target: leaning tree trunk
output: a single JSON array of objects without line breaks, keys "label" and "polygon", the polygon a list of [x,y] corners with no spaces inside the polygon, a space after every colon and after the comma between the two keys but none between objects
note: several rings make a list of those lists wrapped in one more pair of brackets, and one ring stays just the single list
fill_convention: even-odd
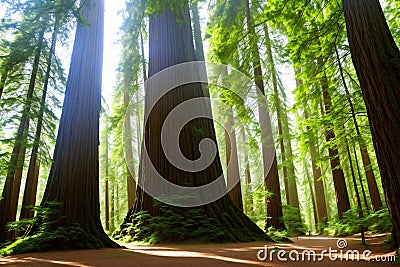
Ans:
[{"label": "leaning tree trunk", "polygon": [[[137,199],[133,208],[129,211],[121,228],[121,235],[127,234],[129,224],[133,222],[135,214],[146,209],[152,216],[162,216],[163,212],[158,205],[154,205],[153,197],[142,189],[151,184],[160,190],[169,190],[170,188],[160,188],[159,183],[154,184],[154,176],[150,176],[151,163],[157,173],[165,179],[177,185],[188,187],[207,185],[222,175],[222,167],[218,154],[207,168],[200,171],[190,172],[175,166],[168,160],[162,147],[161,132],[164,122],[171,111],[180,104],[195,98],[203,97],[204,93],[200,83],[191,83],[176,87],[166,94],[150,109],[149,103],[158,97],[160,90],[166,89],[164,82],[154,83],[146,88],[146,97],[145,101],[146,117],[144,137],[141,155],[141,165],[139,171],[139,185],[137,191]],[[189,13],[188,2],[184,2],[185,8],[176,14],[171,11],[170,3],[164,2],[159,13],[150,15],[149,38],[149,77],[154,76],[160,71],[174,65],[195,60],[195,54]],[[220,241],[243,241],[269,239],[267,235],[260,229],[238,208],[234,205],[228,194],[211,203],[196,207],[222,228],[224,233]],[[199,142],[205,138],[209,138],[216,144],[215,130],[211,120],[203,118],[195,118],[185,125],[179,134],[179,149],[188,160],[193,160],[199,158]],[[177,214],[184,214],[195,207],[188,208],[174,207]],[[226,193],[225,182],[217,184],[218,189]],[[203,111],[205,116],[210,109],[204,101]],[[149,160],[143,160],[147,150]],[[176,136],[170,136],[171,140]],[[160,195],[155,196],[160,199]]]},{"label": "leaning tree trunk", "polygon": [[[352,100],[350,96],[350,92],[345,79],[344,72],[340,59],[338,48],[335,45],[335,50],[338,64],[343,85],[346,93],[346,97],[349,103],[351,113],[358,139],[359,147],[365,172],[372,205],[375,212],[382,208],[382,203],[375,176],[372,168],[370,159],[368,151],[364,141],[362,137],[359,125],[357,120],[355,108]],[[366,200],[365,205],[367,209],[369,209]],[[356,158],[358,156],[355,154]]]},{"label": "leaning tree trunk", "polygon": [[400,82],[400,52],[390,32],[381,7],[378,0],[353,1],[342,0],[351,55],[360,83],[368,114],[373,141],[381,174],[382,184],[393,226],[398,240],[400,240],[400,166]]},{"label": "leaning tree trunk", "polygon": [[[266,223],[265,228],[273,227],[277,229],[286,229],[284,222],[282,220],[283,215],[281,195],[277,160],[274,145],[272,138],[272,128],[270,116],[263,101],[259,101],[260,123],[262,143],[263,162],[264,172],[264,184],[265,188],[271,195],[266,200]],[[265,90],[261,66],[261,62],[256,37],[255,39],[256,34],[252,19],[249,0],[245,0],[247,28],[253,39],[251,41],[252,64],[257,88],[262,95],[258,96],[260,98],[266,98]],[[268,155],[270,155],[273,154],[272,165],[269,162]],[[273,153],[269,152],[273,150]]]},{"label": "leaning tree trunk", "polygon": [[[83,16],[89,24],[78,23],[63,107],[52,165],[41,206],[46,206],[49,201],[56,201],[61,204],[57,207],[56,222],[51,227],[64,227],[68,228],[78,224],[87,232],[93,235],[97,240],[88,240],[82,235],[79,240],[80,246],[87,247],[119,247],[106,234],[102,227],[100,219],[99,186],[99,120],[101,105],[101,85],[103,46],[104,9],[104,0],[97,1],[85,1],[81,11]],[[68,244],[73,248],[79,244]]]}]

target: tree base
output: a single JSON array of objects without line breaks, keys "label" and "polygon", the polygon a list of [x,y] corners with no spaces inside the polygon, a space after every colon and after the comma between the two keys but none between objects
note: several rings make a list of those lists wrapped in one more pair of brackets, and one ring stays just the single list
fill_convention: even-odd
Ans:
[{"label": "tree base", "polygon": [[0,255],[4,256],[23,253],[34,252],[57,250],[86,249],[115,248],[119,248],[120,246],[109,238],[104,232],[100,233],[92,233],[84,229],[78,224],[71,227],[59,227],[53,230],[45,231],[41,231],[33,235],[18,239],[14,242],[6,246],[0,250]]},{"label": "tree base", "polygon": [[193,208],[181,208],[159,203],[153,204],[158,211],[159,215],[152,215],[149,211],[143,210],[134,212],[135,207],[130,210],[119,230],[114,233],[113,237],[116,239],[127,239],[127,241],[142,241],[150,243],[177,243],[188,242],[215,243],[238,242],[267,241],[275,242],[253,222],[238,208],[230,200],[224,212],[216,202],[204,206]]}]

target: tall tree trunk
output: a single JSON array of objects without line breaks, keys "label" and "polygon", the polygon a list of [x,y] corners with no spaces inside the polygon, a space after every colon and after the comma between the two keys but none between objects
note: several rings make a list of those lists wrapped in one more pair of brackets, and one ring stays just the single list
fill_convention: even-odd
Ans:
[{"label": "tall tree trunk", "polygon": [[[162,97],[150,111],[149,103],[159,97],[160,91],[166,87],[164,83],[156,84],[155,82],[146,88],[145,112],[147,119],[145,123],[144,141],[142,147],[139,185],[137,191],[137,200],[133,208],[129,212],[121,228],[122,234],[133,220],[134,213],[145,210],[154,216],[161,216],[162,212],[158,206],[153,205],[153,198],[142,189],[154,182],[150,173],[152,167],[163,177],[170,182],[182,186],[202,186],[214,181],[222,175],[222,167],[218,154],[205,170],[194,172],[188,172],[177,167],[168,160],[163,149],[161,139],[161,130],[164,122],[171,111],[180,104],[195,98],[203,97],[204,93],[200,83],[192,83],[176,87]],[[195,60],[195,54],[189,12],[188,1],[183,2],[185,7],[179,15],[171,11],[170,5],[163,1],[163,5],[159,14],[150,14],[149,39],[149,78],[162,70],[178,64]],[[229,196],[225,196],[209,204],[198,207],[222,227],[226,229],[224,239],[228,241],[238,241],[264,239],[270,238],[235,206]],[[196,118],[185,125],[179,134],[179,149],[188,160],[193,160],[200,157],[199,144],[204,138],[209,138],[216,144],[215,130],[212,121],[202,118]],[[227,192],[225,183],[218,183],[216,190],[220,192]],[[204,116],[210,110],[209,103],[204,102]],[[158,187],[157,190],[174,190],[169,187],[165,188]],[[186,208],[175,208],[180,212],[186,212]],[[145,159],[144,154],[147,150],[149,159]],[[227,216],[220,216],[223,212]],[[147,165],[151,162],[153,166]]]},{"label": "tall tree trunk", "polygon": [[[229,192],[229,196],[237,207],[241,210],[243,210],[243,206],[240,176],[237,147],[236,134],[234,127],[233,129],[234,124],[234,120],[232,107],[228,109],[230,110],[226,110],[227,120],[225,124],[225,135],[226,153],[227,175],[227,187],[232,188]],[[231,183],[236,183],[235,186]],[[238,183],[235,182],[239,181]]]},{"label": "tall tree trunk", "polygon": [[198,4],[196,0],[191,0],[192,19],[193,23],[193,30],[194,42],[195,48],[196,60],[200,61],[204,61],[205,59],[203,44],[201,33],[201,28],[200,19],[199,15]]},{"label": "tall tree trunk", "polygon": [[[309,190],[310,190],[311,202],[311,204],[313,211],[315,226],[315,227],[319,232],[318,225],[318,218],[316,201],[314,193],[313,185],[312,181],[310,177],[309,170],[305,159],[304,158],[303,164],[305,171],[306,176]],[[311,224],[311,221],[310,222]]]},{"label": "tall tree trunk", "polygon": [[244,163],[243,161],[245,168],[245,196],[244,211],[247,215],[248,214],[252,211],[253,211],[253,201],[251,193],[252,189],[251,185],[252,185],[251,175],[250,171],[250,167],[248,151],[246,145],[247,145],[245,129],[242,123],[241,125],[241,129],[240,129],[242,145],[243,145],[243,149],[242,150],[244,154]]},{"label": "tall tree trunk", "polygon": [[[343,213],[350,209],[350,203],[346,183],[344,174],[343,170],[341,166],[339,153],[338,148],[330,146],[328,149],[335,190],[336,196],[336,200],[338,211],[338,215],[339,219],[343,219]],[[328,80],[325,75],[322,79],[322,85],[323,95],[324,107],[326,114],[330,114],[332,105],[331,98],[329,91],[329,87]],[[326,143],[332,142],[336,138],[334,130],[334,126],[332,123],[328,123],[326,131]],[[322,66],[322,60],[318,60],[320,65]]]},{"label": "tall tree trunk", "polygon": [[38,156],[39,144],[41,139],[41,135],[43,123],[43,118],[45,109],[48,87],[51,69],[51,65],[53,57],[55,50],[57,40],[58,24],[58,20],[56,19],[53,31],[51,45],[48,58],[46,63],[47,67],[44,79],[44,83],[42,97],[40,103],[40,107],[38,115],[38,119],[34,141],[31,153],[31,156],[27,174],[23,199],[20,216],[20,219],[32,218],[35,213],[31,210],[25,207],[35,205],[36,199],[37,185],[37,181],[35,177],[36,169],[39,165],[38,160]]},{"label": "tall tree trunk", "polygon": [[[81,10],[83,16],[89,25],[78,23],[71,60],[68,79],[62,113],[54,152],[53,161],[41,206],[46,206],[49,201],[56,201],[61,203],[57,206],[56,223],[50,227],[71,227],[78,224],[87,232],[92,234],[98,240],[86,240],[83,235],[80,244],[84,247],[119,247],[106,234],[102,227],[100,219],[99,186],[99,119],[101,107],[101,82],[103,50],[104,4],[104,0],[97,1],[85,1]],[[70,244],[73,248],[78,244]]]},{"label": "tall tree trunk", "polygon": [[39,37],[32,70],[26,98],[26,102],[24,105],[20,122],[17,132],[13,149],[11,158],[8,167],[7,174],[1,200],[0,201],[0,242],[5,241],[6,239],[6,225],[8,222],[15,221],[16,215],[16,209],[10,209],[13,202],[14,204],[16,198],[18,202],[18,196],[17,196],[11,192],[19,192],[19,188],[13,186],[19,183],[15,181],[15,172],[24,166],[17,167],[18,161],[21,152],[25,153],[24,149],[26,140],[26,136],[29,125],[29,114],[33,97],[37,75],[39,67],[40,57],[43,45],[44,35],[44,27],[39,34]]},{"label": "tall tree trunk", "polygon": [[[370,158],[368,153],[367,148],[361,134],[357,120],[356,114],[353,102],[350,96],[350,92],[347,85],[344,75],[344,72],[341,63],[338,49],[335,45],[335,50],[341,76],[342,81],[346,94],[355,128],[358,139],[359,147],[366,176],[371,201],[374,211],[378,211],[382,207],[382,203],[376,180],[371,164]],[[366,204],[367,210],[369,205]]]},{"label": "tall tree trunk", "polygon": [[390,32],[381,7],[378,0],[354,1],[342,0],[351,55],[361,87],[366,105],[374,144],[387,204],[391,218],[398,240],[400,240],[400,166],[400,138],[400,52]]},{"label": "tall tree trunk", "polygon": [[105,157],[104,161],[105,165],[105,228],[108,232],[110,229],[110,209],[109,190],[109,183],[110,179],[109,174],[109,143],[108,128],[109,126],[107,121],[106,120],[106,124],[105,143]]},{"label": "tall tree trunk", "polygon": [[[272,226],[277,229],[286,229],[285,225],[282,219],[283,214],[278,169],[275,149],[272,137],[272,127],[269,113],[266,109],[264,101],[259,100],[259,112],[262,143],[264,174],[264,183],[266,191],[272,193],[271,197],[266,198],[266,229]],[[251,48],[253,70],[256,81],[255,82],[258,89],[262,94],[259,98],[263,97],[265,101],[265,90],[261,66],[261,63],[256,35],[251,16],[249,0],[245,0],[247,28],[252,37],[250,50]],[[269,163],[269,159],[266,157],[273,154],[272,165]]]},{"label": "tall tree trunk", "polygon": [[[356,202],[358,209],[359,219],[365,218],[364,217],[362,207],[361,200],[357,184],[355,176],[355,172],[354,169],[351,155],[349,145],[347,139],[346,141],[346,148],[349,161],[350,168],[353,185],[355,194]],[[361,226],[360,230],[362,239],[362,244],[365,245],[366,245],[364,230],[362,226]]]},{"label": "tall tree trunk", "polygon": [[[266,49],[269,68],[269,71],[272,77],[272,84],[273,90],[275,97],[275,101],[277,116],[278,126],[278,130],[280,138],[280,144],[282,159],[284,180],[286,180],[288,188],[287,200],[288,204],[300,210],[296,180],[293,163],[292,155],[290,155],[286,149],[287,146],[290,147],[290,153],[292,154],[290,140],[287,140],[285,145],[284,134],[285,136],[284,130],[285,126],[282,124],[288,123],[285,119],[285,109],[279,96],[278,85],[278,81],[276,68],[274,59],[273,57],[271,41],[270,39],[268,26],[265,23],[264,25],[266,44]],[[301,221],[300,213],[299,211],[298,216]]]},{"label": "tall tree trunk", "polygon": [[[314,177],[314,185],[316,205],[317,215],[317,219],[318,223],[316,227],[320,233],[321,233],[326,224],[328,220],[327,202],[325,196],[325,190],[323,178],[321,169],[317,162],[318,149],[317,148],[318,140],[315,136],[310,126],[307,126],[307,130],[311,132],[310,140],[310,144],[309,144],[311,160],[313,177]],[[306,105],[304,108],[304,119],[307,120],[309,119],[308,107]],[[303,85],[303,81],[299,79],[296,79],[296,87],[298,88]],[[294,71],[296,74],[300,73],[300,68]]]},{"label": "tall tree trunk", "polygon": [[[124,130],[125,132],[125,147],[126,151],[125,158],[126,162],[127,182],[128,208],[128,210],[132,208],[134,204],[136,197],[136,182],[134,178],[135,172],[133,153],[133,149],[132,140],[133,133],[131,129],[131,114],[125,114]],[[127,108],[130,98],[128,92],[124,92],[124,103]],[[131,112],[128,108],[126,112]]]}]

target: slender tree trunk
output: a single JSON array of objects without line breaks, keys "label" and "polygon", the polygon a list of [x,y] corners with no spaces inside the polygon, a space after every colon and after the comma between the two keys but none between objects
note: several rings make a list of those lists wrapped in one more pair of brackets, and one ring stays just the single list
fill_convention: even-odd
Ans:
[{"label": "slender tree trunk", "polygon": [[0,78],[0,100],[2,96],[2,95],[4,91],[5,86],[8,76],[8,72],[6,69],[2,74]]},{"label": "slender tree trunk", "polygon": [[[348,142],[346,139],[346,148],[349,161],[352,179],[353,184],[355,193],[356,202],[358,209],[359,219],[365,218],[364,217],[362,207],[361,200],[357,184],[355,176],[355,172],[354,169],[351,155]],[[362,242],[363,245],[366,245],[365,236],[363,227],[361,227],[360,232],[361,232]]]},{"label": "slender tree trunk", "polygon": [[[259,100],[259,112],[262,143],[264,174],[264,183],[266,191],[272,193],[271,197],[266,198],[266,229],[272,226],[277,229],[284,229],[286,228],[282,219],[283,214],[278,170],[275,147],[274,149],[274,143],[272,139],[272,127],[269,113],[266,109],[264,101]],[[265,92],[261,66],[261,62],[258,47],[255,30],[252,21],[250,10],[250,5],[249,0],[245,0],[247,28],[250,34],[253,38],[251,41],[252,62],[254,75],[256,80],[255,82],[262,95],[258,98],[264,98],[265,102]],[[268,155],[273,155],[272,164],[269,163]]]},{"label": "slender tree trunk", "polygon": [[[325,190],[324,183],[322,175],[321,167],[317,163],[318,148],[317,150],[318,139],[315,136],[310,126],[307,126],[307,130],[311,132],[310,140],[310,144],[309,144],[311,160],[313,177],[314,177],[314,185],[316,205],[317,214],[317,218],[318,223],[316,227],[321,234],[324,227],[328,220],[327,202],[325,196]],[[304,108],[304,119],[308,120],[309,116],[308,112],[308,108],[306,105]],[[296,87],[302,87],[303,81],[299,79],[296,79]],[[295,73],[298,74],[301,70],[295,70]]]},{"label": "slender tree trunk", "polygon": [[105,156],[104,160],[105,168],[105,229],[110,232],[110,201],[109,197],[110,195],[109,184],[110,184],[109,167],[109,126],[107,118],[105,124],[105,134],[104,132],[105,138],[104,136]]},{"label": "slender tree trunk", "polygon": [[[53,161],[41,206],[46,206],[49,201],[56,201],[62,203],[57,207],[56,222],[51,228],[63,227],[68,228],[78,224],[87,232],[92,234],[97,240],[86,240],[83,235],[80,246],[87,247],[119,247],[106,234],[102,227],[100,219],[99,184],[99,119],[101,107],[101,81],[103,50],[104,6],[104,0],[97,1],[85,1],[81,10],[83,16],[89,25],[78,23],[77,28],[62,113],[54,152]],[[70,244],[73,248],[78,244]]]},{"label": "slender tree trunk", "polygon": [[116,202],[115,195],[115,186],[114,179],[111,183],[111,203],[110,220],[110,231],[113,232],[114,232],[115,228],[115,200]]},{"label": "slender tree trunk", "polygon": [[355,1],[342,0],[351,55],[361,87],[366,105],[373,140],[381,175],[382,183],[392,223],[398,240],[400,240],[400,166],[400,92],[400,52],[391,34],[378,0]]},{"label": "slender tree trunk", "polygon": [[[341,64],[340,59],[339,53],[337,48],[335,45],[335,50],[340,71],[341,77],[349,104],[352,115],[352,117],[357,135],[358,139],[359,147],[366,176],[371,201],[374,211],[378,211],[382,207],[382,203],[376,180],[371,164],[370,158],[368,153],[367,148],[361,134],[357,120],[356,114],[353,102],[351,99],[349,90],[344,76],[344,72]],[[366,206],[368,210],[369,209],[367,204]]]},{"label": "slender tree trunk", "polygon": [[[133,149],[132,138],[133,134],[131,128],[131,114],[125,114],[124,130],[125,132],[125,146],[126,152],[125,156],[126,164],[127,178],[126,176],[127,182],[128,208],[128,210],[132,208],[134,204],[136,197],[136,182],[134,178],[135,172],[133,153]],[[127,107],[129,103],[129,96],[128,92],[124,92],[124,103]],[[131,112],[128,108],[126,112]]]},{"label": "slender tree trunk", "polygon": [[[272,85],[275,96],[275,103],[277,111],[278,130],[280,137],[280,144],[282,159],[284,180],[287,181],[285,184],[287,183],[287,203],[295,208],[300,209],[298,194],[294,169],[292,155],[288,157],[289,153],[286,151],[286,147],[284,137],[284,128],[285,114],[284,116],[285,109],[279,96],[278,87],[278,82],[277,73],[273,56],[271,43],[268,26],[264,24],[266,43],[267,56],[269,64],[269,71],[272,77]],[[291,144],[290,140],[287,140],[286,143],[288,147],[290,146],[290,155],[291,153]],[[298,215],[301,221],[300,212],[299,211]],[[288,166],[291,166],[290,171]],[[291,164],[287,163],[291,162]]]},{"label": "slender tree trunk", "polygon": [[[30,210],[25,207],[34,205],[36,201],[37,181],[35,178],[35,174],[37,166],[39,166],[38,160],[38,156],[39,144],[41,139],[41,135],[43,123],[43,118],[45,109],[47,93],[51,69],[51,65],[53,57],[55,50],[57,40],[58,24],[58,20],[56,20],[53,31],[52,37],[52,41],[50,49],[48,58],[46,63],[47,67],[44,79],[44,83],[42,96],[38,115],[38,119],[34,141],[31,153],[30,163],[29,164],[25,186],[24,195],[20,215],[20,219],[33,218],[34,212]],[[34,186],[36,182],[36,187]]]},{"label": "slender tree trunk", "polygon": [[245,177],[245,197],[244,210],[246,214],[249,214],[252,210],[253,212],[253,201],[251,193],[252,189],[251,185],[252,185],[251,175],[250,171],[250,167],[248,151],[246,145],[247,145],[245,129],[242,123],[241,126],[241,130],[240,128],[241,135],[241,139],[243,147],[242,150],[244,154]]},{"label": "slender tree trunk", "polygon": [[[318,218],[316,201],[314,193],[313,185],[308,168],[305,158],[303,164],[304,167],[307,180],[308,186],[310,192],[311,200],[311,206],[313,211],[315,226],[317,230],[318,228]],[[311,221],[310,222],[311,224]]]},{"label": "slender tree trunk", "polygon": [[[336,195],[336,199],[339,219],[343,219],[343,213],[350,209],[350,203],[346,183],[344,174],[343,170],[341,166],[339,152],[336,147],[329,147],[328,149],[335,190]],[[329,87],[327,78],[323,77],[322,83],[323,95],[324,106],[326,114],[330,113],[332,105],[331,98],[330,94],[328,90]],[[326,138],[326,142],[332,142],[336,138],[334,130],[334,126],[331,122],[327,126]],[[320,59],[319,61],[320,65],[322,65]]]},{"label": "slender tree trunk", "polygon": [[191,3],[192,16],[193,26],[193,30],[194,42],[195,48],[196,60],[200,61],[204,61],[205,59],[203,44],[201,33],[201,27],[199,14],[198,5],[196,0],[194,1],[192,0]]},{"label": "slender tree trunk", "polygon": [[369,207],[368,203],[364,186],[362,179],[359,163],[359,162],[355,146],[353,146],[353,151],[355,159],[357,170],[359,180],[361,189],[362,191],[363,199],[365,207],[367,211],[368,214],[369,212]]},{"label": "slender tree trunk", "polygon": [[[19,184],[15,180],[15,172],[20,168],[17,166],[21,151],[25,153],[23,147],[25,147],[26,138],[27,131],[29,127],[29,114],[35,86],[39,65],[40,57],[42,49],[45,29],[44,29],[39,33],[39,37],[32,70],[25,104],[24,105],[19,127],[16,136],[11,158],[8,166],[7,175],[0,205],[0,242],[5,241],[6,239],[6,225],[8,222],[15,221],[16,215],[16,209],[10,209],[16,198],[18,202],[18,196],[12,193],[18,191],[19,193],[19,188],[13,186]],[[22,166],[20,166],[21,170]]]},{"label": "slender tree trunk", "polygon": [[[243,210],[243,204],[241,187],[239,167],[238,157],[237,150],[236,131],[233,127],[234,123],[233,111],[230,107],[226,112],[227,118],[225,125],[225,133],[226,153],[227,175],[227,187],[232,188],[229,192],[229,196],[237,207],[241,210]],[[234,185],[233,185],[236,181],[240,181]]]}]

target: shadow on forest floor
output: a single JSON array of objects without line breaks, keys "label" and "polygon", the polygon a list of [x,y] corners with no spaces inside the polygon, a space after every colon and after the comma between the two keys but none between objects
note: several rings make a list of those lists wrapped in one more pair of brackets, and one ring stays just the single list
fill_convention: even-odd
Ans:
[{"label": "shadow on forest floor", "polygon": [[[384,244],[387,235],[367,236],[367,246],[362,245],[359,237],[349,237],[345,238],[347,245],[342,251],[342,257],[338,245],[339,238],[323,236],[304,236],[292,239],[295,243],[287,244],[276,244],[261,242],[248,243],[180,245],[176,244],[172,245],[165,244],[159,245],[126,245],[126,249],[115,249],[60,251],[24,254],[0,258],[0,265],[7,266],[76,266],[80,267],[109,266],[114,267],[137,266],[262,266],[378,266],[389,266],[393,264],[376,260],[383,260],[390,261],[395,252],[389,250],[389,246]],[[346,261],[346,253],[357,249],[360,253],[360,261],[352,261],[353,257],[349,254],[350,261]],[[339,251],[339,254],[331,254],[339,258],[335,261],[330,261],[328,253],[321,256],[321,251],[330,249]],[[275,250],[272,261],[268,258],[264,261],[259,261],[257,255],[263,257],[265,253],[265,246],[268,246],[267,252],[268,256]],[[362,260],[362,253],[367,250],[372,251],[369,262]],[[280,249],[285,251],[286,262],[279,261],[277,254]],[[289,252],[295,259],[297,254],[291,250],[297,251],[300,261],[294,263],[289,256]],[[308,257],[308,250],[314,250],[317,258]],[[304,253],[304,261],[301,259]]]}]

